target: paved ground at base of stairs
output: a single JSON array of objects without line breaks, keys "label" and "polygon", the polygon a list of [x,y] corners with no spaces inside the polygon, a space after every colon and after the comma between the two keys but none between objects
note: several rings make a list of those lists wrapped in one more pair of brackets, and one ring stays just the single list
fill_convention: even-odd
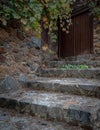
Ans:
[{"label": "paved ground at base of stairs", "polygon": [[26,114],[26,115],[15,113],[17,112],[6,109],[0,108],[0,130],[84,130],[84,129],[77,127],[79,126],[74,126],[72,127],[66,124],[58,122],[55,122],[55,123],[51,121],[45,121],[45,120],[30,116]]}]

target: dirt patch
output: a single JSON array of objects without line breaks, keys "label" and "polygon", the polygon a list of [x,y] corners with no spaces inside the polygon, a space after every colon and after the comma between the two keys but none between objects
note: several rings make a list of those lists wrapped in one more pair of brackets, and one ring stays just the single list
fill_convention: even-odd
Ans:
[{"label": "dirt patch", "polygon": [[16,77],[20,75],[22,73],[26,75],[32,74],[36,72],[34,71],[39,67],[41,60],[41,49],[36,49],[33,45],[31,38],[34,37],[34,33],[31,31],[26,32],[16,29],[9,27],[6,29],[0,27],[0,79],[6,77],[8,75]]}]

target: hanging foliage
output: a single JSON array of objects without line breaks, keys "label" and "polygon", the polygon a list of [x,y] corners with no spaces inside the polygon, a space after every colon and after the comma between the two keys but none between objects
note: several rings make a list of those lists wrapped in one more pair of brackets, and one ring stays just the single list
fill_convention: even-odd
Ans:
[{"label": "hanging foliage", "polygon": [[17,20],[20,20],[23,25],[26,26],[30,27],[38,31],[41,25],[41,21],[43,21],[44,25],[44,27],[49,29],[49,34],[52,35],[52,32],[57,30],[57,21],[59,16],[61,26],[63,30],[63,31],[67,31],[69,27],[64,27],[64,23],[63,18],[68,24],[68,26],[70,26],[71,22],[71,10],[72,12],[71,5],[76,0],[8,0],[1,0],[0,3],[0,21],[5,25],[8,23],[6,22],[13,18]]},{"label": "hanging foliage", "polygon": [[[53,32],[57,31],[58,28],[57,23],[58,18],[59,18],[60,24],[60,26],[63,28],[61,29],[67,33],[68,33],[69,28],[72,23],[71,22],[71,16],[73,4],[76,0],[8,0],[0,0],[0,21],[5,25],[7,25],[7,23],[10,19],[14,19],[19,20],[21,21],[22,25],[29,27],[30,27],[36,31],[36,32],[40,32],[41,25],[41,21],[43,22],[43,26],[49,30],[49,34],[52,40],[55,40],[56,38]],[[98,15],[99,14],[100,16],[100,10],[99,6],[95,5],[97,1],[98,0],[90,0],[90,6],[92,10],[92,14]],[[65,23],[67,23],[66,26],[67,24],[66,28],[64,25],[65,25]]]},{"label": "hanging foliage", "polygon": [[91,14],[94,16],[100,21],[100,1],[98,0],[94,0],[89,3],[89,6],[91,9],[90,15]]}]

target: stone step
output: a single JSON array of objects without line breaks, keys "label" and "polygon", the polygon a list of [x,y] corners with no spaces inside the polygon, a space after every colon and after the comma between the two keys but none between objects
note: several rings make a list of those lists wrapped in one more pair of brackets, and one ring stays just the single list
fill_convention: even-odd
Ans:
[{"label": "stone step", "polygon": [[91,78],[100,79],[100,68],[96,68],[86,69],[81,69],[77,70],[73,69],[66,70],[65,68],[61,69],[63,68],[38,68],[37,72],[36,70],[37,76],[44,77],[54,77],[59,78],[57,77],[62,78],[66,78],[70,77],[73,78],[71,77],[76,78],[89,78],[87,79]]},{"label": "stone step", "polygon": [[89,68],[100,67],[100,61],[50,61],[48,63],[48,61],[43,64],[41,65],[44,66],[48,68],[63,68],[69,65],[72,65],[72,67],[79,66],[80,65],[84,67],[87,66]]},{"label": "stone step", "polygon": [[65,58],[66,61],[96,61],[96,60],[100,61],[100,54],[84,54],[86,55],[81,55],[68,57]]},{"label": "stone step", "polygon": [[[82,96],[69,95],[65,95],[60,93],[51,93],[36,91],[30,90],[23,88],[25,89],[20,90],[16,92],[4,94],[0,94],[0,107],[5,107],[16,110],[23,113],[26,113],[34,115],[50,120],[59,121],[69,123],[71,123],[71,127],[73,125],[79,125],[84,127],[88,127],[88,130],[99,130],[100,126],[100,100],[96,98],[89,98]],[[95,129],[93,128],[96,127]],[[84,130],[86,130],[85,128]]]},{"label": "stone step", "polygon": [[35,80],[34,80],[23,82],[24,86],[30,88],[34,90],[41,90],[54,92],[58,92],[67,94],[70,93],[68,94],[83,95],[93,97],[100,98],[100,81],[95,79],[93,80],[85,79],[79,78],[81,79],[73,78],[63,78],[65,79],[58,78],[60,79],[54,78],[39,78],[39,77]]},{"label": "stone step", "polygon": [[21,114],[20,114],[13,110],[14,111],[12,111],[8,109],[4,109],[0,108],[0,130],[84,130],[84,126],[83,128],[79,126],[70,126],[70,124],[63,123],[61,122],[57,122],[47,121],[43,119],[36,117],[34,117],[29,115],[23,114],[25,115]]}]

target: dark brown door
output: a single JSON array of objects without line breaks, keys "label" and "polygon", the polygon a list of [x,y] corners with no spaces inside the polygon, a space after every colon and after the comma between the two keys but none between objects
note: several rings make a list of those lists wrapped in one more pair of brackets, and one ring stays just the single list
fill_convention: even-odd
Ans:
[{"label": "dark brown door", "polygon": [[86,9],[86,11],[79,13],[79,12],[72,16],[72,25],[71,25],[69,34],[67,34],[61,30],[60,26],[59,28],[58,41],[58,45],[59,51],[58,49],[59,55],[59,57],[65,58],[63,57],[73,56],[86,54],[90,54],[92,51],[93,41],[92,43],[93,37],[92,39],[93,35],[92,19],[89,15],[88,11]]}]

